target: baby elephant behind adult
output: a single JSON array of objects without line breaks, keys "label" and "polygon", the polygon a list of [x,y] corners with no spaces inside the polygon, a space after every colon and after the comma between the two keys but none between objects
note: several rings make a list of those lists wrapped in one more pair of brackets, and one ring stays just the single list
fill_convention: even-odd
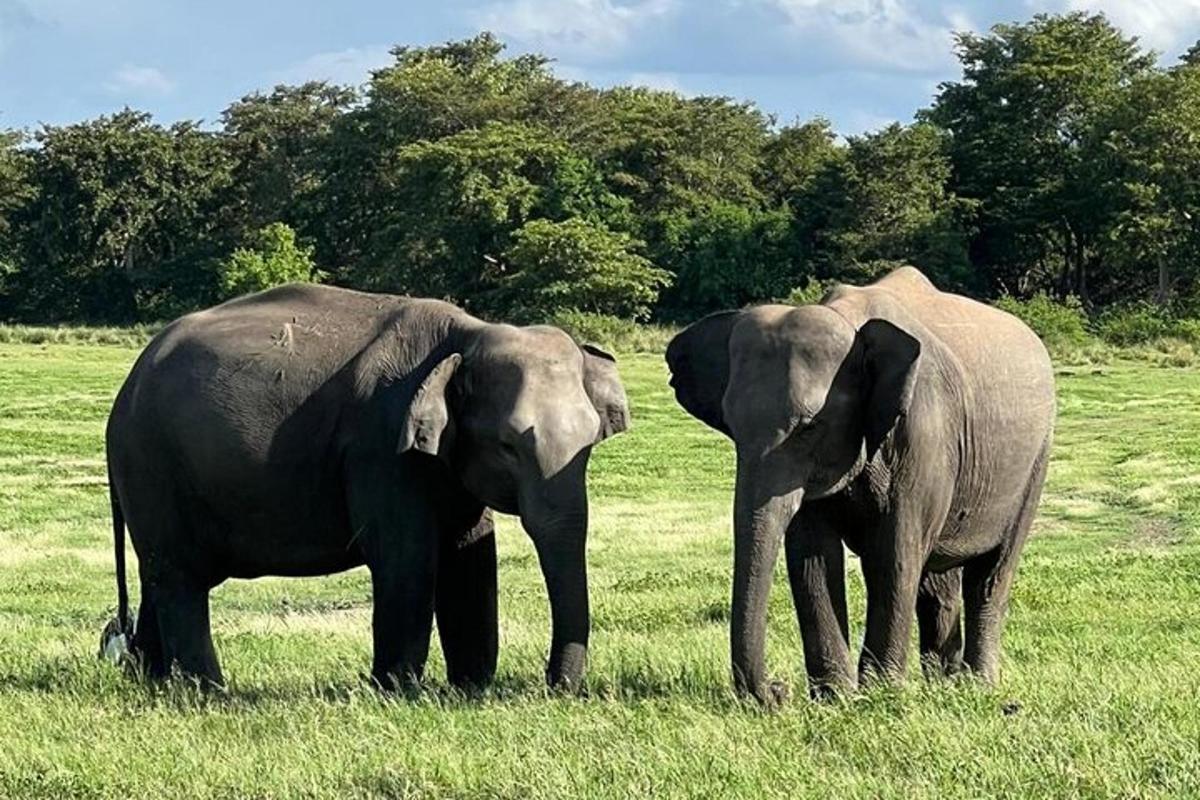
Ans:
[{"label": "baby elephant behind adult", "polygon": [[588,517],[586,468],[592,444],[627,427],[626,397],[610,355],[578,345],[557,328],[487,324],[446,303],[313,286],[284,286],[183,317],[164,329],[139,357],[117,398],[107,428],[107,453],[113,503],[121,630],[129,631],[124,572],[124,522],[139,556],[142,598],[131,648],[152,676],[176,670],[218,685],[223,680],[210,634],[208,591],[228,578],[320,575],[367,564],[373,589],[374,679],[388,686],[422,677],[435,611],[452,683],[481,684],[493,677],[497,652],[496,549],[488,508],[519,515],[536,548],[550,598],[553,634],[546,676],[551,684],[574,688],[584,672],[589,625],[585,545]]},{"label": "baby elephant behind adult", "polygon": [[737,457],[734,521],[735,545],[731,643],[735,685],[769,703],[779,690],[767,679],[763,656],[768,592],[780,541],[785,539],[790,582],[803,639],[806,668],[813,691],[852,687],[842,543],[860,555],[867,591],[867,621],[858,674],[897,678],[905,672],[912,617],[918,618],[922,659],[933,670],[952,672],[964,665],[990,682],[997,678],[1001,628],[1019,555],[1033,520],[1045,475],[1055,413],[1054,371],[1039,339],[1019,320],[994,308],[936,289],[918,270],[902,267],[865,288],[837,286],[817,306],[765,306],[710,316],[676,336],[666,354],[678,400],[691,414],[734,439]]}]

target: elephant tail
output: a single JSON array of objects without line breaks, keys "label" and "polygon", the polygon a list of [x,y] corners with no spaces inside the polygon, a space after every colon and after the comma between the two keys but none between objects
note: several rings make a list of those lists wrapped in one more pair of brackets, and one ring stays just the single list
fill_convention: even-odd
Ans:
[{"label": "elephant tail", "polygon": [[118,496],[110,476],[109,485],[114,537],[114,549],[118,602],[117,620],[120,632],[128,634],[130,630],[129,621],[129,602],[126,573],[125,536],[125,520]]}]

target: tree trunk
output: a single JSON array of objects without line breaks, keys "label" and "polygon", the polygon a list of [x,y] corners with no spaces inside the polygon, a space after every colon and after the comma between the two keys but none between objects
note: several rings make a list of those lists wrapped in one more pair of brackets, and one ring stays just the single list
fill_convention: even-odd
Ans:
[{"label": "tree trunk", "polygon": [[1157,282],[1156,303],[1161,307],[1165,307],[1169,305],[1171,293],[1171,284],[1169,270],[1165,257],[1160,255],[1158,259],[1157,272]]}]

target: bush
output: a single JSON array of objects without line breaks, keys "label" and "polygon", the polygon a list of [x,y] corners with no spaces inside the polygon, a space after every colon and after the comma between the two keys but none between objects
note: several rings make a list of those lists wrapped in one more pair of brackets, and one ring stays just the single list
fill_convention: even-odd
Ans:
[{"label": "bush", "polygon": [[629,236],[580,219],[557,222],[537,218],[528,222],[514,234],[514,243],[505,254],[505,261],[515,271],[503,280],[502,293],[511,312],[527,318],[543,318],[568,310],[636,319],[647,318],[660,290],[670,282],[670,275],[633,250],[636,244]]},{"label": "bush", "polygon": [[650,352],[661,353],[665,351],[667,343],[677,333],[677,329],[665,326],[642,324],[612,316],[571,310],[560,312],[549,318],[548,322],[564,330],[580,343],[591,343],[616,353]]},{"label": "bush", "polygon": [[145,324],[128,327],[51,326],[6,325],[0,323],[0,344],[24,344],[39,345],[48,344],[109,345],[127,347],[144,347],[161,326],[157,324]]},{"label": "bush", "polygon": [[1174,337],[1185,328],[1165,309],[1145,303],[1138,303],[1126,306],[1109,308],[1100,315],[1097,325],[1097,330],[1100,337],[1111,344],[1124,347],[1149,343],[1161,339]]},{"label": "bush", "polygon": [[827,285],[810,276],[804,284],[793,289],[781,302],[793,305],[810,305],[819,303],[824,296],[828,289]]},{"label": "bush", "polygon": [[322,276],[315,268],[312,248],[298,245],[294,231],[285,223],[273,223],[262,228],[252,236],[248,247],[237,248],[218,268],[222,297],[226,299],[247,293],[259,291],[286,283],[318,281]]},{"label": "bush", "polygon": [[1089,340],[1088,318],[1078,298],[1070,296],[1064,301],[1057,301],[1043,293],[1039,293],[1026,300],[1021,300],[1008,295],[1001,296],[994,305],[999,308],[1019,318],[1027,325],[1051,348],[1067,345],[1083,345]]}]

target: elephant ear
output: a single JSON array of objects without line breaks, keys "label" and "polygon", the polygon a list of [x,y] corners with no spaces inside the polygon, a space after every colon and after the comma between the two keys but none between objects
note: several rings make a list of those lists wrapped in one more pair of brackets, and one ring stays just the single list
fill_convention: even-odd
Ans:
[{"label": "elephant ear", "polygon": [[740,311],[726,311],[710,315],[693,324],[672,339],[667,349],[666,360],[672,375],[670,384],[675,391],[677,401],[689,413],[711,427],[727,435],[732,435],[724,417],[722,402],[728,385],[730,369],[729,342],[733,327],[742,315]]},{"label": "elephant ear", "polygon": [[864,353],[865,383],[864,429],[868,459],[873,457],[900,418],[908,412],[915,388],[918,361],[921,353],[920,341],[884,319],[872,319],[862,326],[858,334]]},{"label": "elephant ear", "polygon": [[614,356],[590,344],[585,344],[580,346],[584,354],[584,388],[600,418],[601,424],[597,442],[629,429],[630,417],[627,396],[616,367],[616,360]]},{"label": "elephant ear", "polygon": [[403,422],[397,448],[398,454],[413,450],[433,455],[443,452],[452,434],[452,424],[446,396],[450,381],[461,363],[462,355],[455,353],[447,357],[435,366],[416,391]]}]

